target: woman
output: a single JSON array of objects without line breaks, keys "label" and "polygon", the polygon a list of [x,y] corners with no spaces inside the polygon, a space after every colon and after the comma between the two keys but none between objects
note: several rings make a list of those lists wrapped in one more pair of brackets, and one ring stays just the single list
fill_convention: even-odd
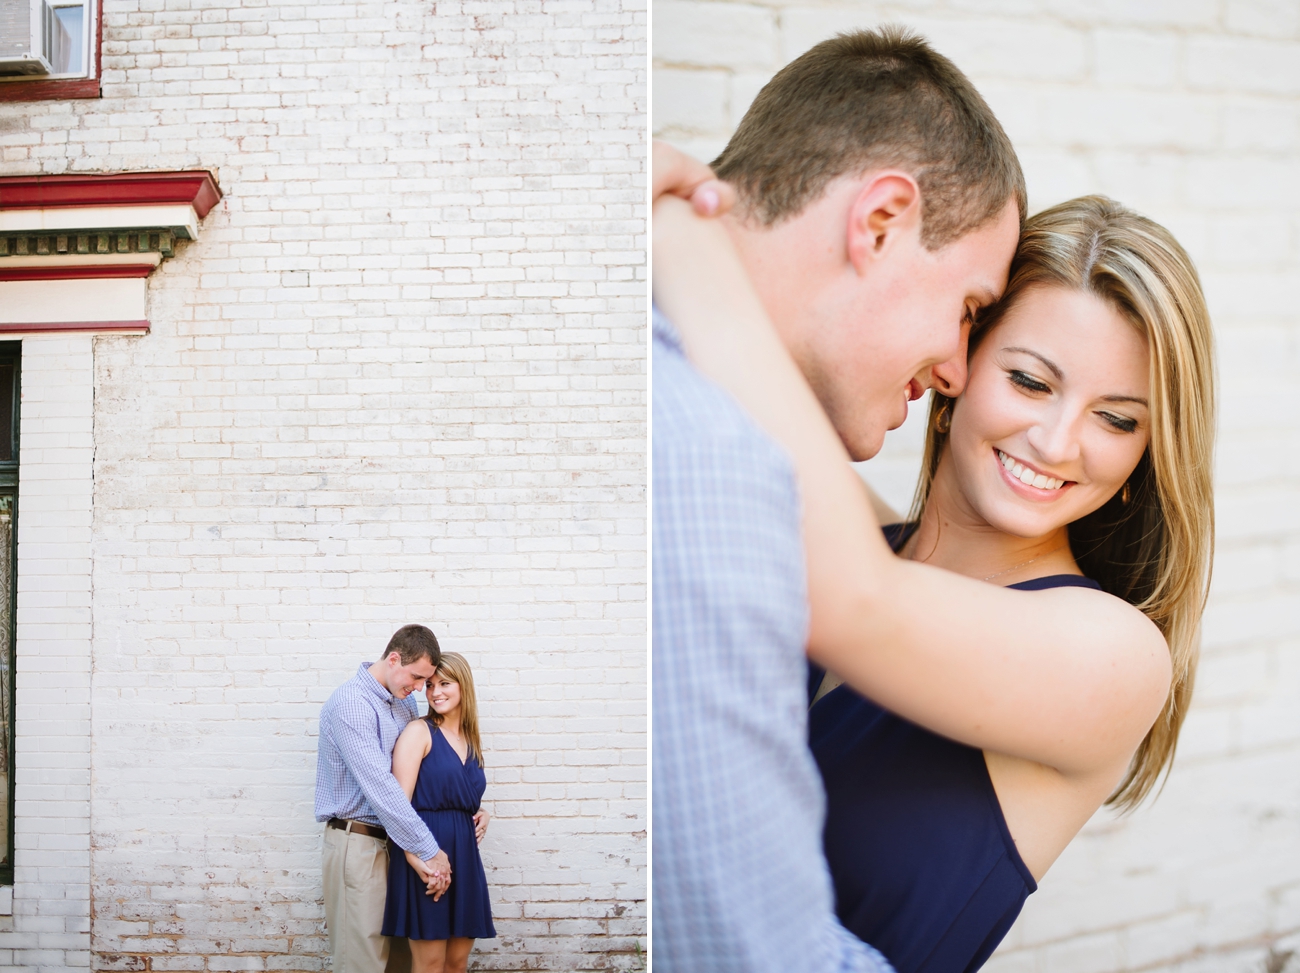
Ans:
[{"label": "woman", "polygon": [[410,939],[414,973],[464,973],[475,938],[495,938],[485,875],[478,848],[486,830],[489,816],[479,805],[486,786],[472,674],[468,662],[458,653],[445,652],[426,688],[429,711],[425,719],[412,721],[398,738],[393,755],[393,773],[450,860],[453,881],[444,895],[434,900],[412,866],[420,864],[408,851],[404,857],[390,856],[387,899],[382,931],[385,936],[402,936]]},{"label": "woman", "polygon": [[[1190,695],[1212,546],[1212,348],[1208,315],[1192,263],[1168,232],[1106,199],[1091,197],[1060,205],[1028,220],[1003,299],[979,317],[972,335],[968,385],[955,401],[936,394],[913,524],[887,532],[902,557],[1029,593],[1005,599],[1007,628],[993,643],[975,633],[936,632],[923,657],[896,651],[855,607],[872,569],[867,498],[844,485],[849,472],[842,449],[734,268],[723,234],[708,232],[673,199],[657,205],[656,248],[671,244],[675,258],[656,265],[655,290],[698,367],[731,391],[792,454],[803,495],[812,618],[811,655],[848,668],[870,700],[817,671],[811,686],[810,740],[827,786],[826,848],[842,922],[885,954],[901,973],[974,971],[991,954],[1050,865],[1102,802],[1134,808],[1169,766]],[[716,307],[720,288],[744,314],[692,314],[703,281]],[[1162,670],[1153,669],[1151,651],[1166,653]]]}]

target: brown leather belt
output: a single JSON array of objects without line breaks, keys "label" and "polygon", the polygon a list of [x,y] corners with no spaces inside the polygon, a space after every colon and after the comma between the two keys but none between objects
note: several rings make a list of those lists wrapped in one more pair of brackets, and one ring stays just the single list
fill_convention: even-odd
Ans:
[{"label": "brown leather belt", "polygon": [[332,818],[327,822],[327,827],[359,834],[387,841],[387,833],[383,828],[355,821],[336,818]]}]

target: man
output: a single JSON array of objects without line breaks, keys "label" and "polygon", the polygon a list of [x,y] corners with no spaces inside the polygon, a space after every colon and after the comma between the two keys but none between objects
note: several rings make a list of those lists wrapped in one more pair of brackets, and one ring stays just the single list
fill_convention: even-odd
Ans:
[{"label": "man", "polygon": [[[822,788],[806,742],[805,650],[809,620],[799,501],[790,460],[733,402],[688,365],[670,321],[655,313],[653,369],[654,950],[665,971],[828,971],[888,969],[880,955],[848,934],[834,918],[829,878],[821,850]],[[887,429],[902,424],[908,403],[930,386],[955,395],[965,383],[965,347],[970,319],[1003,291],[1026,205],[1023,178],[1011,145],[988,107],[958,69],[917,38],[890,29],[842,36],[818,45],[783,69],[760,94],[713,168],[739,192],[739,207],[723,221],[767,312],[855,460],[875,455]],[[697,213],[718,209],[718,185],[707,199],[694,198]],[[689,191],[700,176],[655,177]]]},{"label": "man", "polygon": [[390,950],[389,939],[381,935],[388,867],[387,841],[389,834],[429,885],[431,893],[439,897],[452,880],[449,861],[391,773],[392,751],[400,732],[419,715],[411,693],[422,690],[442,659],[438,640],[428,628],[414,624],[401,627],[391,638],[380,661],[361,664],[355,676],[335,690],[321,711],[315,805],[316,820],[326,822],[322,868],[327,925],[335,973],[384,973]]}]

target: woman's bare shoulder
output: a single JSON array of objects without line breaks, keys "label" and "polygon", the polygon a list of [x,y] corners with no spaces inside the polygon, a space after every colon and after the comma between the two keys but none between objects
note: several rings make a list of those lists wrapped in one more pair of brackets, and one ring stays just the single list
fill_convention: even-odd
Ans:
[{"label": "woman's bare shoulder", "polygon": [[1137,607],[1110,593],[1090,587],[1070,586],[1032,592],[1036,597],[1054,602],[1059,619],[1085,637],[1077,644],[1118,649],[1107,658],[1117,681],[1141,677],[1153,701],[1163,705],[1172,676],[1168,643],[1156,624]]},{"label": "woman's bare shoulder", "polygon": [[407,745],[418,744],[426,747],[432,739],[432,727],[425,718],[415,718],[400,733],[398,741]]}]

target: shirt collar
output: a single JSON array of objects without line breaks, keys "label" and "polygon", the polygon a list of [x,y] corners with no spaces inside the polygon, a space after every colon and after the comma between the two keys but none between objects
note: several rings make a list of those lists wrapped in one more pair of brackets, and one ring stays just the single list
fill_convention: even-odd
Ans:
[{"label": "shirt collar", "polygon": [[369,667],[374,663],[362,662],[358,668],[357,678],[364,691],[387,703],[397,698],[391,693],[369,672]]}]

